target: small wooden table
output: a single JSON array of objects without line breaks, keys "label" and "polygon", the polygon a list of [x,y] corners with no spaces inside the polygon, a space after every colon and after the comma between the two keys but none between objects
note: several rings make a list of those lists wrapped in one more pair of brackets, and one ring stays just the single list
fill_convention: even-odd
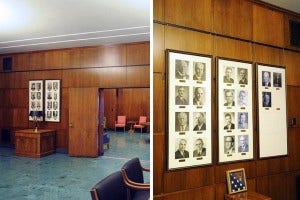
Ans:
[{"label": "small wooden table", "polygon": [[252,191],[247,191],[249,192],[244,192],[233,194],[227,194],[223,195],[225,196],[225,200],[271,200],[271,198],[266,196]]},{"label": "small wooden table", "polygon": [[21,130],[15,131],[15,154],[16,156],[29,157],[33,157],[37,158],[41,157],[46,156],[55,152],[55,131],[53,130],[39,130],[36,132],[32,129],[28,129],[24,130]]},{"label": "small wooden table", "polygon": [[129,121],[127,122],[130,126],[130,130],[127,132],[132,133],[134,133],[135,129],[134,131],[133,125],[137,123],[139,121]]}]

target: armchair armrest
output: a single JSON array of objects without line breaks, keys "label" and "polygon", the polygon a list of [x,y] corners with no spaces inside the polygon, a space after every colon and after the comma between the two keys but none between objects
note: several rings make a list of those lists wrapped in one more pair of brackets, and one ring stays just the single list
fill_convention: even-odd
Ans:
[{"label": "armchair armrest", "polygon": [[125,183],[129,188],[141,190],[150,190],[150,184],[146,183],[139,183],[131,181],[128,177],[126,173],[125,169],[123,169],[121,170],[123,178]]},{"label": "armchair armrest", "polygon": [[150,171],[150,169],[148,168],[144,168],[146,167],[141,166],[143,171],[151,172]]}]

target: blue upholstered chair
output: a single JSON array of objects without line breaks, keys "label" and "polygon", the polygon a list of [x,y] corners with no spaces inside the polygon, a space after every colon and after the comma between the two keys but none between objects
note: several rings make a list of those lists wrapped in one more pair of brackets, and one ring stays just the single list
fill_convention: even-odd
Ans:
[{"label": "blue upholstered chair", "polygon": [[93,187],[90,192],[92,200],[126,200],[127,198],[127,188],[123,180],[122,173],[119,171],[116,172],[108,176],[102,180]]},{"label": "blue upholstered chair", "polygon": [[109,148],[110,138],[108,132],[104,132],[103,135],[103,146],[106,145],[109,150]]},{"label": "blue upholstered chair", "polygon": [[143,171],[147,171],[149,172],[150,170],[143,167],[142,166],[140,162],[139,158],[133,158],[124,164],[121,170],[125,184],[128,188],[129,193],[127,194],[130,195],[130,199],[133,199],[148,200],[150,196],[150,184],[146,183],[144,183]]}]

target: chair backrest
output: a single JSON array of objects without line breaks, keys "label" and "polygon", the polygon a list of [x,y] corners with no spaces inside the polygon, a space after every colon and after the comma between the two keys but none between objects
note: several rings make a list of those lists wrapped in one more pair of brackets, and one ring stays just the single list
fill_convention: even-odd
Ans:
[{"label": "chair backrest", "polygon": [[[99,199],[100,200],[116,200],[127,199],[127,188],[125,184],[123,179],[122,174],[120,171],[118,171],[111,174],[102,180],[94,186],[90,192],[93,200]],[[96,198],[96,194],[97,196],[99,198]]]},{"label": "chair backrest", "polygon": [[140,116],[139,120],[139,124],[146,122],[147,122],[147,117],[145,116]]},{"label": "chair backrest", "polygon": [[139,158],[134,158],[130,160],[123,165],[122,169],[125,169],[127,175],[129,179],[135,182],[142,183],[144,183],[143,172],[141,164]]},{"label": "chair backrest", "polygon": [[126,124],[126,116],[117,116],[117,124]]}]

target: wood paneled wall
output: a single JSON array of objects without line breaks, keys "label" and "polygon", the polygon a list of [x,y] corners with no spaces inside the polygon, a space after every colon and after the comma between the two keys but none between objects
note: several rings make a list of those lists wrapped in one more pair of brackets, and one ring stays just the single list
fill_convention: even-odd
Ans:
[{"label": "wood paneled wall", "polygon": [[[33,127],[32,123],[28,121],[28,81],[36,79],[62,79],[61,114],[61,123],[40,123],[41,128],[57,129],[57,136],[56,140],[57,148],[68,149],[68,137],[69,123],[68,119],[69,113],[69,88],[99,87],[100,88],[117,88],[124,91],[122,98],[122,103],[126,108],[119,105],[119,111],[126,114],[129,118],[138,120],[139,115],[143,115],[150,116],[150,42],[135,43],[106,46],[87,47],[33,52],[0,55],[0,93],[1,97],[0,106],[0,128],[8,127],[13,130]],[[7,72],[3,72],[2,61],[4,57],[12,57],[13,61],[12,71]],[[106,104],[111,103],[108,91],[107,100]]]},{"label": "wood paneled wall", "polygon": [[[255,191],[270,196],[274,200],[295,199],[295,176],[300,175],[300,169],[299,122],[300,118],[299,113],[300,86],[299,76],[300,48],[296,48],[289,45],[288,19],[300,20],[300,16],[293,13],[283,11],[254,0],[154,0],[153,8],[154,12],[153,73],[154,109],[153,118],[154,122],[153,155],[154,159],[153,168],[153,182],[154,199],[166,199],[178,200],[185,199],[204,200],[224,199],[224,195],[227,191],[225,171],[230,169],[245,168],[247,178],[248,190]],[[166,134],[166,82],[165,49],[172,49],[210,55],[213,56],[212,80],[216,79],[215,57],[224,57],[252,62],[256,62],[273,65],[286,66],[288,120],[292,117],[298,118],[296,126],[288,127],[288,156],[259,160],[258,155],[258,135],[256,125],[256,109],[254,109],[254,160],[222,164],[217,164],[217,116],[215,80],[212,85],[212,111],[213,165],[209,166],[171,171],[166,171],[166,149],[167,143]],[[254,102],[256,107],[256,98]]]}]

